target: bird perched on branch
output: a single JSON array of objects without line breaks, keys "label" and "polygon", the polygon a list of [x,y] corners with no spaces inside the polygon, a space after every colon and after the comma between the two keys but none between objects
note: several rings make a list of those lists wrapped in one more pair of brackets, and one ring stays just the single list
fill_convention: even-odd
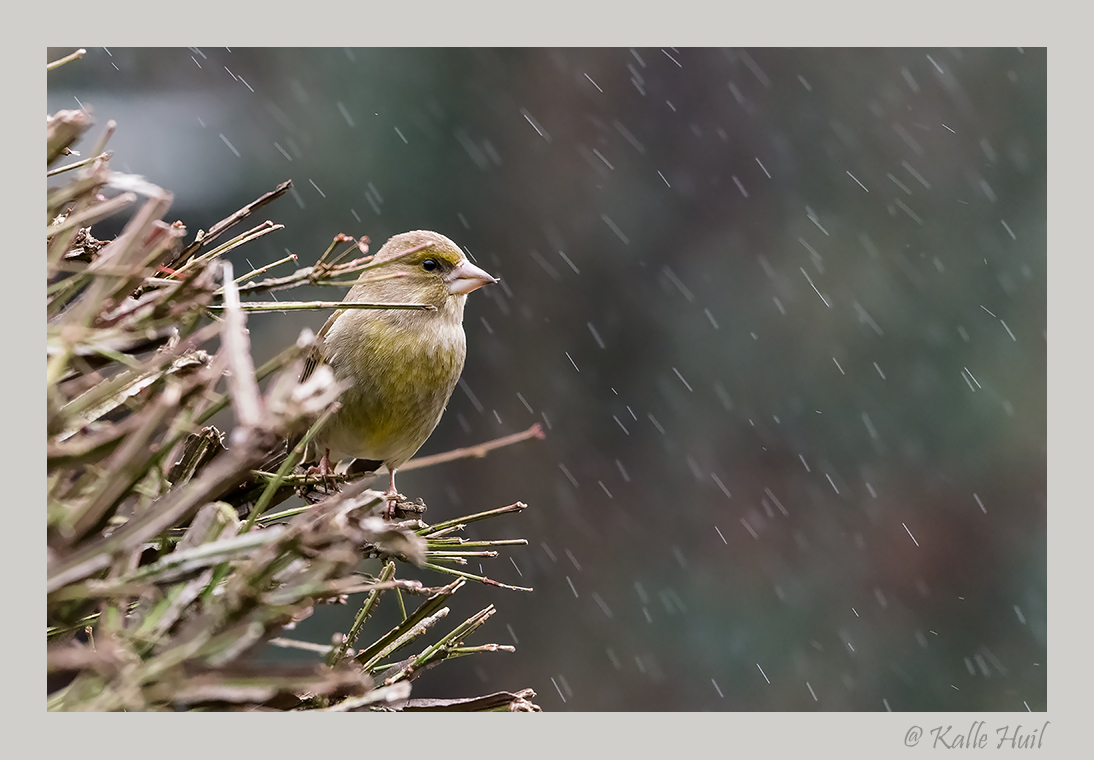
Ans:
[{"label": "bird perched on branch", "polygon": [[413,456],[437,425],[458,380],[465,361],[466,339],[462,321],[467,294],[498,279],[473,264],[449,238],[432,231],[413,231],[393,236],[377,253],[342,302],[397,304],[404,308],[368,309],[341,309],[333,313],[318,333],[318,346],[306,363],[301,380],[306,380],[321,362],[330,366],[338,380],[349,384],[340,397],[341,407],[315,437],[309,462],[321,455],[318,471],[325,476],[333,471],[332,463],[349,458],[363,460],[356,465],[372,471],[384,464],[390,472],[390,486],[385,495],[390,515],[399,496],[395,483],[396,470]]}]

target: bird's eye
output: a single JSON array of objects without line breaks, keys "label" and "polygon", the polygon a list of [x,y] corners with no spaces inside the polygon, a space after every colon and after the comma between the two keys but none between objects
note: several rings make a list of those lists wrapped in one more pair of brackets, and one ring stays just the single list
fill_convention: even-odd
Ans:
[{"label": "bird's eye", "polygon": [[439,265],[437,261],[431,258],[432,259],[427,259],[422,262],[422,266],[425,271],[433,271],[437,269]]}]

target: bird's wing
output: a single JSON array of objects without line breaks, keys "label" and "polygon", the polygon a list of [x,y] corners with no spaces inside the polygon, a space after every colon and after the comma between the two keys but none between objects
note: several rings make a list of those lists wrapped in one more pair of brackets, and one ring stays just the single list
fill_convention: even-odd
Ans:
[{"label": "bird's wing", "polygon": [[[304,384],[320,364],[324,362],[324,353],[325,337],[338,317],[344,310],[337,310],[327,320],[317,334],[315,343],[306,358],[299,382]],[[303,437],[303,433],[299,433],[289,437],[287,451],[291,451]]]},{"label": "bird's wing", "polygon": [[340,309],[334,312],[324,324],[317,334],[317,339],[314,346],[306,357],[304,367],[300,379],[301,383],[305,382],[311,375],[317,366],[324,361],[324,351],[325,337],[337,319],[344,311]]}]

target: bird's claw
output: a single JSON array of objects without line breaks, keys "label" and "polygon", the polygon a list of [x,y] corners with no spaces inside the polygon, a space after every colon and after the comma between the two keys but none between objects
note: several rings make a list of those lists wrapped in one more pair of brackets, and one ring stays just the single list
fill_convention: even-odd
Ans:
[{"label": "bird's claw", "polygon": [[397,505],[400,501],[404,501],[406,497],[396,491],[389,490],[382,495],[387,503],[384,513],[384,518],[390,520],[394,518],[395,510]]},{"label": "bird's claw", "polygon": [[319,475],[323,483],[324,492],[329,493],[328,481],[328,477],[334,474],[334,469],[329,458],[329,451],[327,449],[317,465],[308,468],[306,476]]}]

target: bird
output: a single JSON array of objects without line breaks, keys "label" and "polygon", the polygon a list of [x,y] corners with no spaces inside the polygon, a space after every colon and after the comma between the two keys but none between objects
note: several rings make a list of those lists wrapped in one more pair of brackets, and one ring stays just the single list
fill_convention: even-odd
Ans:
[{"label": "bird", "polygon": [[336,379],[344,384],[339,407],[315,437],[307,462],[322,453],[317,469],[324,477],[333,471],[332,463],[352,457],[354,470],[374,471],[384,464],[390,473],[386,516],[390,517],[400,496],[395,483],[396,471],[416,453],[437,426],[461,374],[466,358],[466,337],[462,322],[467,294],[499,280],[471,262],[452,240],[437,232],[421,230],[394,235],[380,248],[342,302],[420,304],[431,309],[341,309],[334,312],[320,329],[315,346],[305,362],[300,381],[306,380],[322,362],[330,367]]}]

